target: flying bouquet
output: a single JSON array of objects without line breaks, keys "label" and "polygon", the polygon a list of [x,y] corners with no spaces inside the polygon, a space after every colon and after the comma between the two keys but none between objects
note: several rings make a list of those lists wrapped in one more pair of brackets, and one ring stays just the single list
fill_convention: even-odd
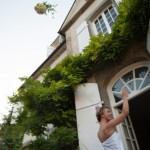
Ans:
[{"label": "flying bouquet", "polygon": [[35,11],[39,14],[47,14],[47,12],[51,12],[53,14],[55,11],[54,7],[56,6],[49,4],[46,3],[48,2],[44,2],[42,3],[37,3],[35,7],[34,6]]}]

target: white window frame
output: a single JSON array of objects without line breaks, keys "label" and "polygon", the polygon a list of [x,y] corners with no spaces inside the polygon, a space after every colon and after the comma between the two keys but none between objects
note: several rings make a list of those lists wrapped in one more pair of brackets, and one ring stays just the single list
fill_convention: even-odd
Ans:
[{"label": "white window frame", "polygon": [[92,25],[93,23],[94,29],[94,33],[97,34],[98,34],[96,27],[95,22],[101,15],[105,23],[108,33],[109,35],[111,32],[111,27],[110,27],[104,12],[109,9],[110,6],[112,6],[117,14],[118,16],[118,13],[116,7],[112,5],[109,5],[108,7],[104,9],[102,13],[100,14],[94,19]]}]

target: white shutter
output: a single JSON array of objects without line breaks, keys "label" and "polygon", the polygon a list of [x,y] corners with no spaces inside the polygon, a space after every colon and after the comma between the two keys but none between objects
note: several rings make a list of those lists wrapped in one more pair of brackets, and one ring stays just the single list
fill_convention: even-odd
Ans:
[{"label": "white shutter", "polygon": [[77,29],[77,35],[79,47],[79,52],[82,52],[84,48],[85,47],[89,44],[90,36],[87,23],[85,20]]},{"label": "white shutter", "polygon": [[84,84],[78,85],[75,91],[75,100],[76,108],[77,124],[78,132],[79,144],[80,150],[103,150],[103,148],[97,136],[97,133],[99,128],[99,124],[97,121],[96,116],[96,112],[95,108],[97,105],[101,106],[100,94],[99,93],[98,87],[96,83],[86,83]]}]

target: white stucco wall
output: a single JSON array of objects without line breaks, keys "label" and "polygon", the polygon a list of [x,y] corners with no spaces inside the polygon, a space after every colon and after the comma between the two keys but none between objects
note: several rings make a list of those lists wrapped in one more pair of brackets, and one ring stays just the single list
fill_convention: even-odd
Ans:
[{"label": "white stucco wall", "polygon": [[59,56],[58,57],[50,66],[50,68],[53,68],[59,63],[68,55],[67,51],[65,51]]},{"label": "white stucco wall", "polygon": [[97,122],[96,115],[95,107],[98,105],[101,106],[101,102],[99,92],[98,87],[96,83],[84,83],[86,84],[78,85],[78,86],[75,92],[75,100],[76,108],[77,124],[78,132],[79,144],[80,150],[103,150],[103,148],[97,136],[97,134],[99,127],[99,123]]}]

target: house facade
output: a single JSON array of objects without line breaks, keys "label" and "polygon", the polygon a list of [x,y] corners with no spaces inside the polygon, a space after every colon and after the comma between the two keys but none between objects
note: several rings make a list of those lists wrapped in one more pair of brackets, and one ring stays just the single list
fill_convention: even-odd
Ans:
[{"label": "house facade", "polygon": [[[147,40],[143,39],[138,42],[130,44],[124,53],[120,57],[120,61],[105,64],[101,63],[94,67],[87,80],[87,83],[77,86],[75,93],[75,98],[77,122],[79,143],[80,150],[93,150],[104,149],[97,137],[97,133],[99,126],[99,124],[96,119],[95,112],[95,106],[104,104],[110,107],[113,113],[114,117],[118,115],[122,107],[122,102],[121,91],[124,86],[129,90],[128,98],[130,107],[130,113],[126,119],[121,124],[117,126],[117,131],[121,134],[126,150],[142,150],[148,148],[149,114],[150,116],[149,108],[150,102],[148,98],[150,94],[150,53],[149,55],[150,48],[149,31],[147,35]],[[40,70],[45,67],[50,67],[52,68],[64,58],[68,55],[75,55],[83,52],[84,47],[88,45],[91,37],[100,33],[104,35],[111,33],[111,28],[116,20],[118,15],[117,8],[120,0],[75,0],[64,22],[58,32],[60,34],[51,45],[52,51],[47,58],[31,76],[40,81],[43,81]]]}]

